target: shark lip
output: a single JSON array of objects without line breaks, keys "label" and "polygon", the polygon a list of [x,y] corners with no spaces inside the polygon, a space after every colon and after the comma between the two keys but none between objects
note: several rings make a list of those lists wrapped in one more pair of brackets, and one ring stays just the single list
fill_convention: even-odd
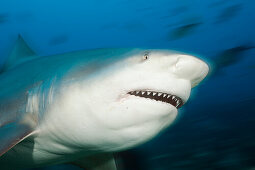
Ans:
[{"label": "shark lip", "polygon": [[164,102],[172,105],[178,109],[179,108],[184,104],[183,100],[179,97],[178,96],[166,93],[159,92],[153,91],[149,91],[138,90],[134,91],[131,91],[127,93],[127,94],[141,97],[146,98],[152,99],[158,101]]}]

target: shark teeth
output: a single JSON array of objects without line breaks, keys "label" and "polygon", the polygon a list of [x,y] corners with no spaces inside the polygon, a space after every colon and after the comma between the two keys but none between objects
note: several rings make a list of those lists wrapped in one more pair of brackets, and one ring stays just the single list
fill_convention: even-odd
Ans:
[{"label": "shark teeth", "polygon": [[147,91],[143,90],[137,91],[138,90],[134,91],[128,92],[128,94],[141,97],[146,98],[152,99],[158,101],[164,102],[172,105],[176,107],[176,108],[180,108],[184,103],[182,99],[179,97],[178,96],[165,93],[153,91]]}]

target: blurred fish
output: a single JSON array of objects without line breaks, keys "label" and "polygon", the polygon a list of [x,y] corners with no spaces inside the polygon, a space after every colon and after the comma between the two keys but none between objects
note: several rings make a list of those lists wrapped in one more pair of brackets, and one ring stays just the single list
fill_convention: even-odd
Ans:
[{"label": "blurred fish", "polygon": [[0,24],[4,23],[8,21],[8,14],[0,14]]},{"label": "blurred fish", "polygon": [[211,8],[218,7],[224,5],[228,2],[229,2],[231,1],[222,0],[218,0],[220,1],[215,1],[208,6]]},{"label": "blurred fish", "polygon": [[237,5],[233,5],[226,8],[221,12],[217,18],[216,24],[217,23],[221,23],[229,20],[233,18],[241,11],[242,7],[242,5],[240,4],[235,4]]},{"label": "blurred fish", "polygon": [[181,6],[177,7],[175,9],[171,10],[171,16],[178,16],[178,15],[186,13],[189,9],[188,6]]},{"label": "blurred fish", "polygon": [[169,19],[176,16],[186,13],[189,9],[187,6],[180,6],[175,8],[170,10],[169,9],[168,15],[161,16],[160,19]]},{"label": "blurred fish", "polygon": [[69,39],[67,35],[58,35],[60,36],[56,36],[52,38],[49,42],[49,45],[59,45],[67,42]]},{"label": "blurred fish", "polygon": [[255,48],[255,46],[244,45],[240,45],[226,50],[222,52],[215,57],[213,61],[214,69],[210,70],[210,73],[208,74],[212,75],[210,76],[217,75],[220,73],[221,73],[221,69],[222,69],[229,66],[233,65],[239,62],[244,58],[243,53],[248,50]]},{"label": "blurred fish", "polygon": [[169,36],[168,34],[168,39],[170,40],[174,40],[184,38],[186,36],[190,35],[196,28],[202,24],[203,23],[192,23],[190,24],[184,25],[177,28],[170,32]]},{"label": "blurred fish", "polygon": [[173,123],[178,113],[178,109],[187,101],[190,95],[191,88],[194,87],[204,79],[208,72],[208,65],[201,60],[186,54],[174,53],[168,50],[144,49],[103,49],[87,50],[44,57],[37,56],[29,47],[20,35],[18,40],[0,76],[0,170],[19,169],[71,162],[75,165],[92,170],[115,170],[116,166],[112,153],[128,149],[134,147],[150,140],[163,130]]}]

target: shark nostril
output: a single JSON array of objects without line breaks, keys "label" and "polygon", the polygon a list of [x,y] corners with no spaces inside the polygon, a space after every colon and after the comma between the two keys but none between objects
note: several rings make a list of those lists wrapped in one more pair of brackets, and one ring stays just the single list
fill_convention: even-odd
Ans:
[{"label": "shark nostril", "polygon": [[180,69],[181,63],[180,65],[181,61],[180,63],[180,58],[179,56],[176,60],[176,64],[175,65],[176,71]]},{"label": "shark nostril", "polygon": [[199,63],[191,59],[187,58],[178,58],[176,63],[175,66],[175,73],[183,78],[187,78],[191,76],[199,64]]},{"label": "shark nostril", "polygon": [[176,60],[175,67],[178,67],[179,64],[178,64],[180,60],[180,57],[177,57]]},{"label": "shark nostril", "polygon": [[208,67],[207,64],[200,60],[194,57],[186,55],[182,55],[184,56],[180,56],[177,60],[177,63],[175,64],[174,73],[175,74],[179,77],[183,79],[186,79],[191,81],[191,84],[198,84],[206,75],[208,71]]}]

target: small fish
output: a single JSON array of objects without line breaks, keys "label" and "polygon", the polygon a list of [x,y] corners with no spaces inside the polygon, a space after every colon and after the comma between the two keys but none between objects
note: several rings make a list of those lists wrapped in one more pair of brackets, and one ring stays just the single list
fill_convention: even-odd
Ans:
[{"label": "small fish", "polygon": [[3,23],[7,22],[8,20],[8,15],[3,13],[4,14],[0,14],[0,24]]},{"label": "small fish", "polygon": [[49,45],[57,45],[62,44],[67,42],[69,38],[68,37],[67,35],[61,35],[54,37],[50,40]]},{"label": "small fish", "polygon": [[210,75],[217,75],[220,73],[221,69],[235,64],[242,60],[244,56],[242,54],[246,51],[255,48],[255,46],[249,45],[242,45],[238,46],[225,50],[217,55],[214,59],[213,61],[214,69],[211,70]]},{"label": "small fish", "polygon": [[229,20],[233,18],[241,11],[242,7],[240,4],[235,4],[237,5],[233,5],[226,8],[221,12],[217,18],[216,24],[217,23],[221,23]]},{"label": "small fish", "polygon": [[219,0],[219,1],[215,1],[208,6],[210,8],[220,7],[220,6],[224,5],[229,2],[231,1]]},{"label": "small fish", "polygon": [[201,26],[201,23],[193,23],[185,25],[179,27],[175,29],[170,33],[169,37],[171,40],[174,39],[179,39],[184,37],[192,33],[196,27],[197,28],[200,24]]}]

